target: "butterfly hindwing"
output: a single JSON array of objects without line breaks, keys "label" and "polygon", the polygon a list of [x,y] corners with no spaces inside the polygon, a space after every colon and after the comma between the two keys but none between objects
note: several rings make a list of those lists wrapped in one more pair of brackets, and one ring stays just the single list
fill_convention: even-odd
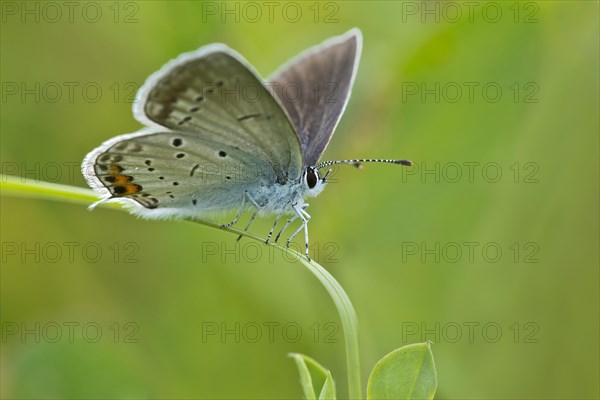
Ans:
[{"label": "butterfly hindwing", "polygon": [[269,164],[252,154],[235,147],[212,141],[195,134],[179,132],[147,132],[120,136],[105,143],[88,156],[90,172],[87,179],[93,186],[102,190],[113,199],[130,199],[150,210],[157,210],[155,216],[182,215],[199,215],[212,212],[238,208],[243,201],[242,196],[253,188],[262,185],[268,186],[276,178]]},{"label": "butterfly hindwing", "polygon": [[267,79],[268,84],[286,110],[300,138],[305,166],[315,165],[327,146],[349,99],[361,52],[362,38],[359,29],[353,29],[343,35],[330,39],[319,45],[302,53],[283,66]]}]

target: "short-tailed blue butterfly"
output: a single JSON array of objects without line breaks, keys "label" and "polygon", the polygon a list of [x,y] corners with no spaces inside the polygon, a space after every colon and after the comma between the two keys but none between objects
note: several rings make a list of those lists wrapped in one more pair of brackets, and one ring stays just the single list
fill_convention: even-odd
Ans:
[{"label": "short-tailed blue butterfly", "polygon": [[307,204],[305,199],[319,194],[326,185],[331,169],[322,177],[319,170],[335,164],[351,164],[358,166],[365,161],[412,165],[406,160],[368,159],[318,162],[327,146],[348,102],[358,66],[362,43],[362,33],[356,28],[340,36],[332,38],[302,53],[284,65],[264,82],[244,58],[224,44],[211,44],[192,52],[180,55],[149,77],[139,91],[133,109],[135,117],[147,127],[137,132],[112,138],[89,153],[83,161],[83,174],[91,187],[105,196],[102,201],[115,201],[127,205],[132,213],[147,218],[185,218],[204,217],[218,212],[236,210],[238,214],[226,227],[234,225],[246,209],[254,210],[245,230],[258,215],[277,215],[267,238],[268,243],[282,215],[292,215],[275,237],[276,242],[287,227],[298,218],[302,225],[288,238],[287,244],[304,229],[307,258],[309,245]]}]

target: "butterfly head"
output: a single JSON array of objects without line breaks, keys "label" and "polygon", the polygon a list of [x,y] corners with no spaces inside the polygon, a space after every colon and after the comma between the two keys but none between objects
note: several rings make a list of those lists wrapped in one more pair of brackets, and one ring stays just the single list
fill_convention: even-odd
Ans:
[{"label": "butterfly head", "polygon": [[319,194],[324,188],[327,182],[328,177],[331,172],[331,170],[328,171],[324,177],[321,177],[318,169],[314,166],[308,166],[304,171],[302,178],[302,183],[305,190],[306,196],[313,197]]}]

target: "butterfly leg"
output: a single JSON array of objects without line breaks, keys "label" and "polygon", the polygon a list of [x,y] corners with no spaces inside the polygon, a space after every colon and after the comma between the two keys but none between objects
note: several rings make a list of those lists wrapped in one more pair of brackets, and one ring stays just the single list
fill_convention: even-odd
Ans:
[{"label": "butterfly leg", "polygon": [[[278,242],[279,239],[282,234],[288,226],[298,218],[298,215],[296,214],[288,220],[281,230],[279,232],[275,239],[275,242]],[[301,207],[305,208],[308,207],[308,204],[306,203]]]},{"label": "butterfly leg", "polygon": [[[236,216],[232,222],[225,224],[221,225],[222,228],[228,228],[234,225],[240,218],[244,212],[245,210],[246,199],[247,197],[257,209],[261,208],[256,202],[248,193],[249,192],[245,192],[242,198],[242,204],[239,211],[238,215]],[[252,217],[250,222],[254,221],[254,217]],[[249,223],[248,226],[246,229],[249,227]]]},{"label": "butterfly leg", "polygon": [[[247,232],[250,226],[256,217],[258,213],[258,211],[255,211],[244,229],[244,232]],[[240,234],[237,239],[237,241],[240,241],[242,237],[242,235]]]},{"label": "butterfly leg", "polygon": [[275,239],[275,242],[278,242],[279,239],[282,234],[289,225],[299,217],[296,215],[290,218],[279,232]]},{"label": "butterfly leg", "polygon": [[304,204],[300,207],[294,205],[293,207],[296,212],[298,217],[302,220],[302,224],[289,238],[286,243],[286,246],[289,247],[292,239],[303,229],[305,234],[305,255],[310,262],[309,251],[308,226],[308,223],[312,217],[304,210],[309,204]]},{"label": "butterfly leg", "polygon": [[244,210],[246,198],[247,193],[244,193],[242,200],[242,204],[239,211],[238,215],[234,218],[234,220],[229,223],[220,225],[223,228],[228,228],[232,226],[237,222],[244,212],[246,210]]},{"label": "butterfly leg", "polygon": [[[272,227],[271,230],[270,230],[265,243],[268,244],[273,234],[275,228],[281,218],[284,214],[284,212],[281,212],[276,218]],[[277,235],[277,239],[275,240],[276,242],[279,237],[279,235]]]}]

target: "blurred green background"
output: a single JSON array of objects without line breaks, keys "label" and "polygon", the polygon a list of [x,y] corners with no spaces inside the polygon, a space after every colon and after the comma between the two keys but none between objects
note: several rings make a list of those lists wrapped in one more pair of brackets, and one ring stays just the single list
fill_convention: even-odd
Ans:
[{"label": "blurred green background", "polygon": [[[323,195],[310,201],[312,255],[343,284],[357,310],[360,326],[362,372],[365,382],[374,363],[386,353],[405,344],[431,339],[438,373],[440,399],[598,398],[599,394],[598,151],[599,67],[598,2],[305,2],[163,2],[3,2],[1,33],[1,173],[85,187],[78,167],[85,154],[106,139],[141,128],[131,114],[131,99],[145,78],[174,56],[212,42],[223,42],[242,53],[264,77],[297,52],[356,26],[364,32],[364,49],[352,98],[324,159],[364,157],[409,158],[417,165],[411,169],[369,164],[362,171],[341,167]],[[295,367],[287,352],[307,353],[331,369],[341,395],[346,392],[343,338],[335,310],[325,291],[304,268],[260,244],[202,226],[170,221],[144,221],[118,211],[4,196],[1,203],[1,398],[297,398],[301,394]],[[254,224],[252,231],[265,236],[273,220],[269,217]]]}]

